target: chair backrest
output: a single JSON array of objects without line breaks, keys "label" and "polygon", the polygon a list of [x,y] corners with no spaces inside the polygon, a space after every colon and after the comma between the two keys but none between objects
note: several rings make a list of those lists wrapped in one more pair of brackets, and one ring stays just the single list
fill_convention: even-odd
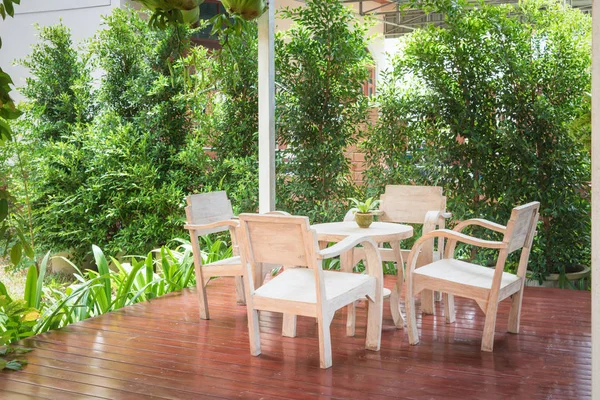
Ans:
[{"label": "chair backrest", "polygon": [[539,212],[540,202],[532,202],[530,203],[513,208],[510,219],[507,225],[503,241],[508,244],[508,253],[518,250],[524,247],[530,248],[536,228],[539,216]]},{"label": "chair backrest", "polygon": [[[191,195],[187,196],[186,218],[188,224],[200,225],[209,224],[216,222],[230,219],[234,216],[231,203],[225,191],[211,192]],[[225,231],[229,229],[227,226],[210,229],[202,232],[202,234],[207,234]]]},{"label": "chair backrest", "polygon": [[445,212],[446,206],[446,198],[441,187],[431,186],[391,185],[387,185],[384,193],[381,197],[380,209],[383,213],[378,220],[385,222],[424,224],[426,213],[430,211],[440,211]]},{"label": "chair backrest", "polygon": [[238,236],[240,243],[244,249],[248,262],[254,265],[262,263],[281,265],[285,265],[314,268],[316,264],[317,239],[314,231],[310,229],[308,217],[278,215],[240,214],[240,225]]}]

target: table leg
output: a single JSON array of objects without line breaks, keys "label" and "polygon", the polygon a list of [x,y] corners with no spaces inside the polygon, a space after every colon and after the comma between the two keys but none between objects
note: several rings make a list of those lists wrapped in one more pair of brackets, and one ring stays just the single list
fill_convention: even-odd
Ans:
[{"label": "table leg", "polygon": [[405,321],[400,305],[400,301],[404,282],[404,276],[403,259],[399,240],[394,242],[390,242],[397,264],[397,278],[396,283],[391,292],[390,299],[390,304],[391,312],[395,326],[399,329],[403,329]]},{"label": "table leg", "polygon": [[[346,330],[347,336],[355,336],[355,327],[356,313],[355,302],[353,302],[347,306],[347,315]],[[353,249],[345,252],[340,255],[340,267],[341,271],[346,272],[353,272]]]}]

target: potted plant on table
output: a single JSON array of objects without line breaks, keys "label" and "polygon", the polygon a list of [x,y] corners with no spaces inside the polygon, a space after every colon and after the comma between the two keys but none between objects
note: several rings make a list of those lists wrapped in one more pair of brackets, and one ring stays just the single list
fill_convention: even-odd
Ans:
[{"label": "potted plant on table", "polygon": [[372,224],[374,216],[377,212],[377,208],[380,202],[379,200],[375,200],[373,196],[364,201],[360,201],[354,198],[349,198],[349,200],[353,202],[355,207],[350,210],[353,211],[357,225],[361,228],[368,228]]}]

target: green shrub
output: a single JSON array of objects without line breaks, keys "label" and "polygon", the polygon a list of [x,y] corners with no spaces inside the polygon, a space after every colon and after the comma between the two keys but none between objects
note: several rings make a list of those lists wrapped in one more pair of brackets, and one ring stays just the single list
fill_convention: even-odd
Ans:
[{"label": "green shrub", "polygon": [[230,34],[221,34],[220,41],[222,48],[217,54],[212,79],[215,83],[218,94],[216,98],[213,112],[214,124],[210,142],[216,153],[218,159],[242,158],[251,156],[256,158],[258,153],[258,53],[257,24],[249,21],[240,35]]},{"label": "green shrub", "polygon": [[258,47],[256,22],[245,23],[241,34],[222,33],[220,39],[222,49],[217,53],[212,77],[216,90],[211,117],[212,127],[208,140],[215,154],[210,163],[209,182],[210,188],[216,190],[226,190],[236,213],[247,212],[256,212],[258,208]]},{"label": "green shrub", "polygon": [[[209,99],[211,61],[204,48],[192,48],[189,39],[192,31],[184,26],[161,31],[152,30],[135,12],[116,10],[105,21],[105,27],[89,45],[89,55],[73,50],[68,29],[61,25],[43,29],[40,42],[25,62],[32,74],[25,91],[29,101],[29,111],[20,131],[23,137],[22,146],[28,146],[35,161],[32,172],[34,183],[33,210],[38,242],[42,249],[75,251],[79,256],[88,253],[90,243],[97,243],[112,253],[141,254],[182,234],[184,197],[190,192],[201,191],[206,182],[206,164],[209,160],[204,151],[208,116],[205,112]],[[96,88],[79,82],[88,82],[87,60],[104,72]],[[57,71],[72,70],[71,78],[56,81]],[[59,119],[61,124],[52,124],[53,118]]]},{"label": "green shrub", "polygon": [[[349,162],[343,151],[357,142],[361,125],[366,123],[368,100],[361,89],[368,76],[368,66],[372,61],[367,49],[368,41],[366,37],[368,26],[356,18],[349,8],[335,0],[307,1],[306,6],[280,12],[281,17],[290,19],[295,23],[289,30],[278,35],[276,44],[277,54],[276,58],[278,89],[277,129],[279,142],[287,147],[286,155],[280,157],[278,169],[278,192],[277,207],[297,214],[308,215],[321,222],[323,214],[333,214],[338,218],[343,217],[342,209],[346,209],[347,200],[356,190],[351,179]],[[335,204],[336,210],[328,209]]]},{"label": "green shrub", "polygon": [[[459,219],[481,217],[505,223],[513,206],[534,200],[541,201],[541,218],[530,261],[530,267],[538,278],[577,263],[589,264],[590,233],[589,194],[590,165],[589,154],[570,131],[573,121],[588,112],[589,102],[585,99],[590,87],[590,17],[562,3],[551,1],[526,1],[518,5],[484,6],[472,8],[460,3],[429,4],[430,9],[444,12],[446,29],[431,27],[416,31],[406,37],[403,52],[393,60],[393,71],[387,75],[385,88],[380,92],[381,118],[365,146],[368,152],[369,184],[376,193],[384,183],[413,183],[442,185],[449,200],[448,208]],[[486,253],[480,253],[482,259],[490,256]]]}]

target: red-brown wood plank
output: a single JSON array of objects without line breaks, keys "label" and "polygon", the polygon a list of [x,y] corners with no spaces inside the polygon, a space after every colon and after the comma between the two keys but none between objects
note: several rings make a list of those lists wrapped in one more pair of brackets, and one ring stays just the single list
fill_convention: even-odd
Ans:
[{"label": "red-brown wood plank", "polygon": [[[517,336],[506,332],[509,305],[506,301],[499,306],[494,353],[481,353],[480,348],[484,317],[475,302],[457,298],[457,323],[445,324],[441,307],[437,305],[436,316],[426,316],[418,320],[421,342],[418,346],[409,346],[404,330],[394,329],[388,305],[384,306],[384,328],[380,353],[364,350],[366,311],[364,306],[358,306],[356,337],[345,337],[345,313],[339,310],[332,324],[333,367],[325,372],[319,368],[317,331],[314,319],[299,317],[297,338],[281,338],[281,315],[264,312],[260,316],[262,356],[252,357],[249,352],[245,307],[235,304],[233,280],[217,278],[207,286],[212,320],[204,321],[199,318],[195,293],[188,290],[129,307],[22,341],[36,350],[25,356],[31,364],[23,371],[0,373],[0,399],[43,398],[77,399],[90,397],[123,399],[282,398],[308,399],[313,398],[445,398],[450,399],[483,398],[574,399],[591,397],[591,293],[543,288],[526,288],[523,304],[521,331]],[[386,287],[392,287],[395,278],[386,277]]]}]

